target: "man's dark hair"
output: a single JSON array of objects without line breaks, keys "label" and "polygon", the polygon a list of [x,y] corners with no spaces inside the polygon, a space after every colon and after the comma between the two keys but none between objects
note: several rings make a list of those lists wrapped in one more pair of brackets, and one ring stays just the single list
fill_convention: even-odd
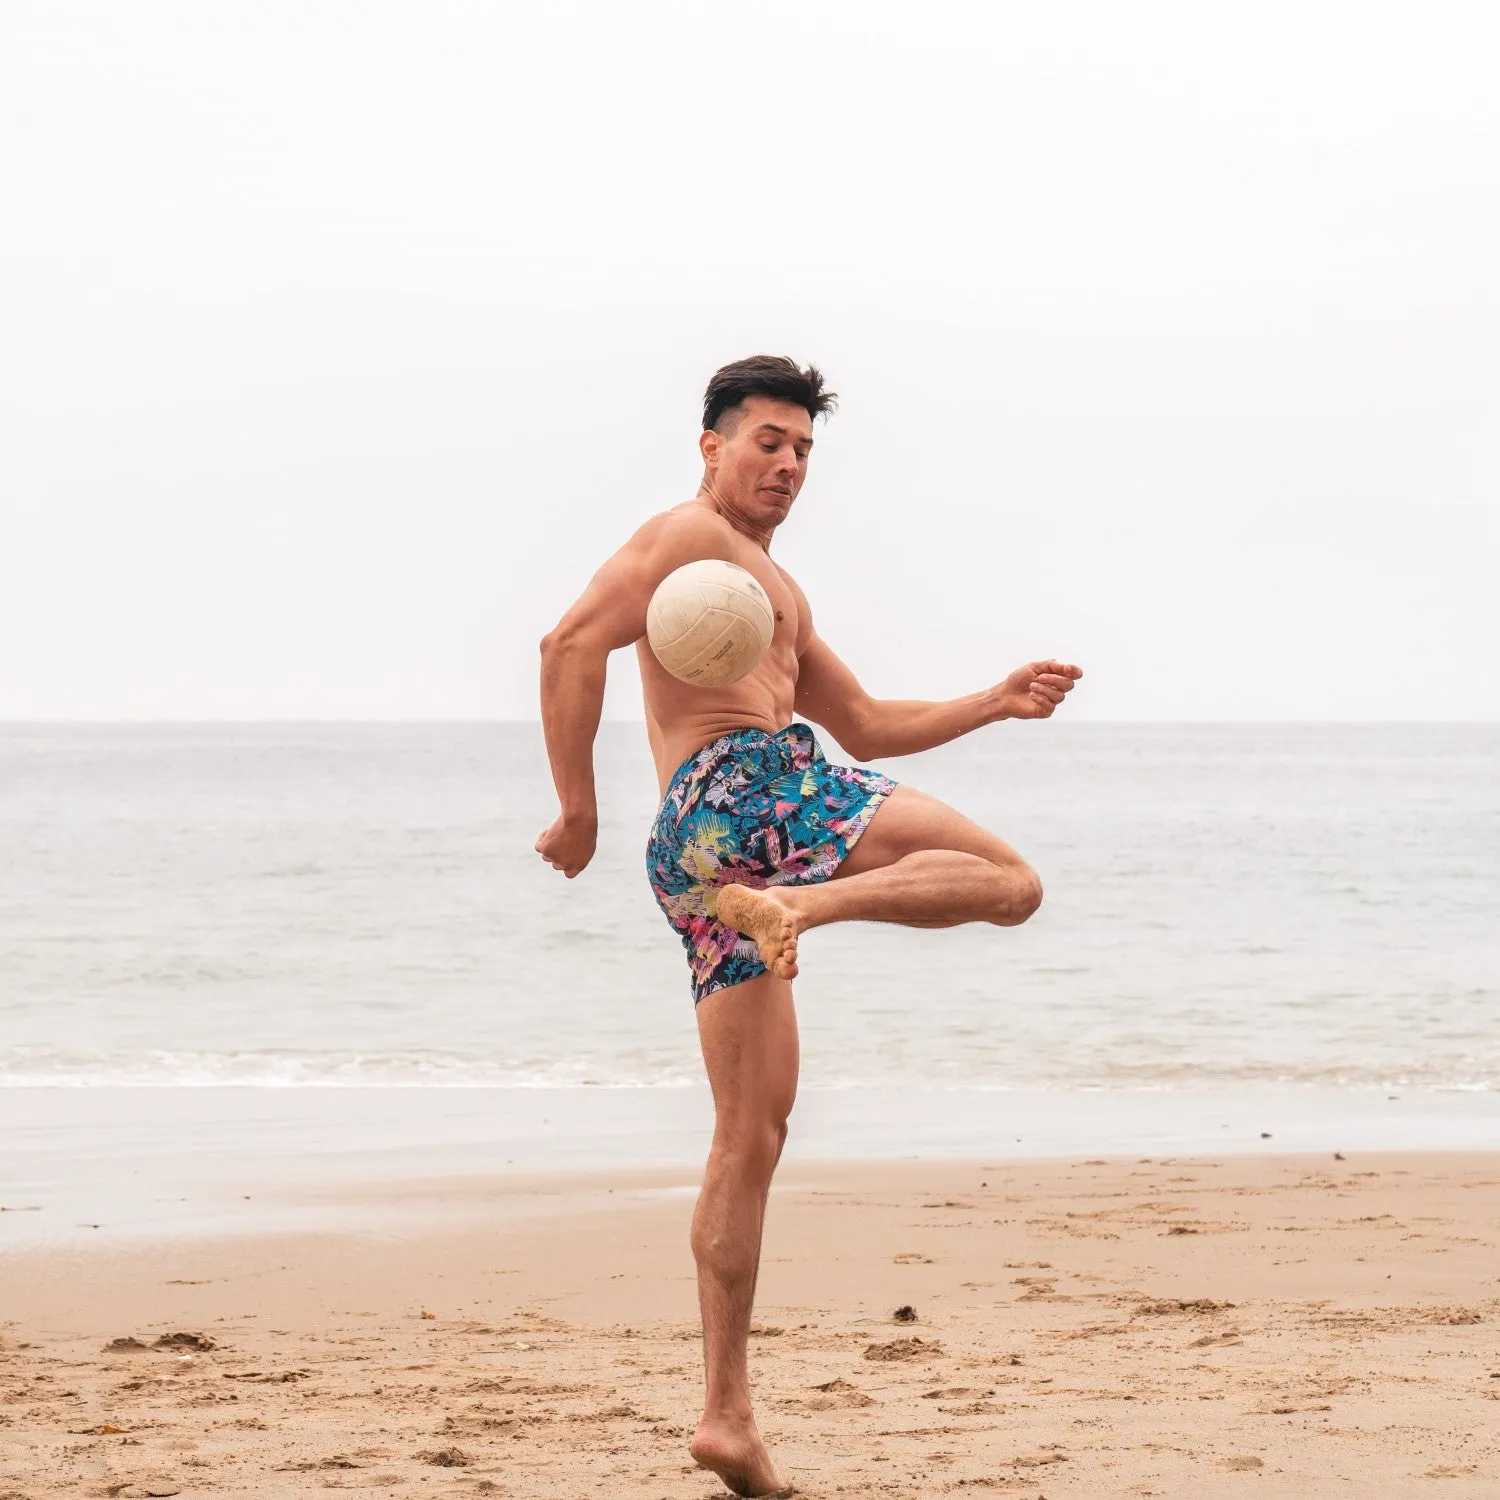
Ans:
[{"label": "man's dark hair", "polygon": [[703,427],[705,431],[718,428],[721,419],[751,397],[762,396],[803,406],[814,419],[837,408],[837,394],[825,390],[822,373],[812,364],[803,370],[790,358],[783,356],[756,355],[729,364],[716,371],[708,383],[704,398]]}]

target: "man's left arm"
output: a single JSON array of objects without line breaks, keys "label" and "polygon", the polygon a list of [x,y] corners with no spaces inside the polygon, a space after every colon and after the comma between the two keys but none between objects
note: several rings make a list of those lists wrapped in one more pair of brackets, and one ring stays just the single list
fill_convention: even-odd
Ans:
[{"label": "man's left arm", "polygon": [[1042,719],[1049,718],[1083,673],[1079,667],[1049,659],[1025,664],[993,687],[949,701],[876,699],[866,693],[851,670],[813,630],[800,657],[795,710],[825,727],[850,754],[861,760],[905,755],[939,746],[983,726],[1005,719]]}]

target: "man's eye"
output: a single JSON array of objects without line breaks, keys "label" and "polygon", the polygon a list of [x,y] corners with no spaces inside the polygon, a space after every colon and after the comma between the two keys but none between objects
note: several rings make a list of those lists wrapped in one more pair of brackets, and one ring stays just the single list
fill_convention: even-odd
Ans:
[{"label": "man's eye", "polygon": [[775,453],[777,450],[777,445],[773,444],[763,444],[760,445],[765,453]]}]

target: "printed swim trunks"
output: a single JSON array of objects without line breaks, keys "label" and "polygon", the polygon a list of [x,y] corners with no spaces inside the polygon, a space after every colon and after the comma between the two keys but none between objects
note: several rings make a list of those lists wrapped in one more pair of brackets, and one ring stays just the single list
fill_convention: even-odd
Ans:
[{"label": "printed swim trunks", "polygon": [[813,884],[831,877],[897,782],[871,770],[829,764],[809,725],[795,722],[774,735],[750,728],[725,735],[696,752],[674,773],[651,833],[646,864],[656,900],[684,943],[691,972],[695,1004],[710,993],[766,973],[756,943],[716,919],[717,889],[730,883],[756,887]]}]

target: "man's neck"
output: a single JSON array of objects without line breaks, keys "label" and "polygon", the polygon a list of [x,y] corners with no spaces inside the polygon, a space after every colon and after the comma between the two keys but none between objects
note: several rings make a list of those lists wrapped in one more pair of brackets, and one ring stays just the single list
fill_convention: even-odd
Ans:
[{"label": "man's neck", "polygon": [[762,529],[751,522],[731,500],[715,491],[710,481],[706,477],[698,490],[697,501],[721,517],[738,533],[768,553],[774,529]]}]

